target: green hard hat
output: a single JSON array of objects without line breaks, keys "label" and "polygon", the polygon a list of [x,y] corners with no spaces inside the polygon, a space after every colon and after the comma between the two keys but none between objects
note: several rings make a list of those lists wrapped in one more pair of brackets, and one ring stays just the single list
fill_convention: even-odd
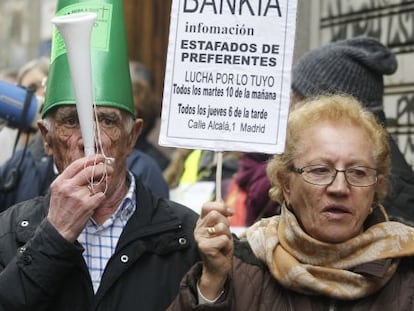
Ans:
[{"label": "green hard hat", "polygon": [[[134,115],[134,107],[127,46],[124,16],[123,1],[119,0],[57,0],[56,16],[84,12],[96,12],[97,18],[91,34],[91,59],[93,94],[94,101],[97,106],[115,107],[126,111]],[[55,107],[65,105],[75,105],[76,102],[70,74],[65,44],[58,30],[54,27],[52,42],[51,61],[47,84],[45,100],[42,110],[42,118],[46,115],[49,110]]]}]

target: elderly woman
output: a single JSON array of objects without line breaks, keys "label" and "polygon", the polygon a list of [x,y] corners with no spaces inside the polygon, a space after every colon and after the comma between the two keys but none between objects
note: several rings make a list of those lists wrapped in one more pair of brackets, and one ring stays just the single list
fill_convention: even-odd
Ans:
[{"label": "elderly woman", "polygon": [[233,239],[228,224],[228,216],[233,213],[222,204],[213,202],[205,204],[195,230],[195,235],[203,261],[192,268],[183,279],[180,292],[169,310],[319,310],[414,310],[414,229],[403,224],[389,221],[381,202],[387,193],[390,158],[386,132],[376,121],[372,114],[363,110],[354,98],[342,96],[333,96],[314,99],[294,110],[289,118],[285,152],[274,157],[269,164],[267,171],[272,183],[270,197],[283,203],[281,215],[263,219],[251,226],[241,240]]}]

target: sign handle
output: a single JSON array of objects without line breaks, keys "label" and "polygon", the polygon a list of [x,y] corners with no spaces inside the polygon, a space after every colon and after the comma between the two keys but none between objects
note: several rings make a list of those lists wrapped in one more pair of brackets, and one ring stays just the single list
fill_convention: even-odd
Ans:
[{"label": "sign handle", "polygon": [[222,174],[223,156],[223,152],[221,151],[217,152],[216,153],[216,188],[216,201],[218,202],[222,200],[222,195],[221,191],[222,185]]}]

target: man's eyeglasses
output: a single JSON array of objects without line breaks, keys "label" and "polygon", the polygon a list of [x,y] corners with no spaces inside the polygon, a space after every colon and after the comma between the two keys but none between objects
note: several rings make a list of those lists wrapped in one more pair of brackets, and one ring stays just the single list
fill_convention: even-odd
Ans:
[{"label": "man's eyeglasses", "polygon": [[300,174],[305,181],[311,184],[318,185],[330,185],[335,179],[338,172],[344,173],[346,181],[350,185],[358,187],[367,187],[372,185],[377,182],[377,173],[376,169],[368,167],[362,166],[357,166],[348,168],[344,170],[339,170],[335,168],[329,166],[323,165],[310,165],[303,167],[299,168],[291,167],[292,171]]}]

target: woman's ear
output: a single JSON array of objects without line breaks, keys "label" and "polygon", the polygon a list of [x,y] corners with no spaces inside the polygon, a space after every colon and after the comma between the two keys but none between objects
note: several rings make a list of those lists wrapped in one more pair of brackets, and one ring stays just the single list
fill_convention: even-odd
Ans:
[{"label": "woman's ear", "polygon": [[278,180],[280,185],[281,185],[283,196],[287,204],[289,204],[290,194],[290,186],[289,179],[287,175],[281,172],[280,171],[277,175]]}]

